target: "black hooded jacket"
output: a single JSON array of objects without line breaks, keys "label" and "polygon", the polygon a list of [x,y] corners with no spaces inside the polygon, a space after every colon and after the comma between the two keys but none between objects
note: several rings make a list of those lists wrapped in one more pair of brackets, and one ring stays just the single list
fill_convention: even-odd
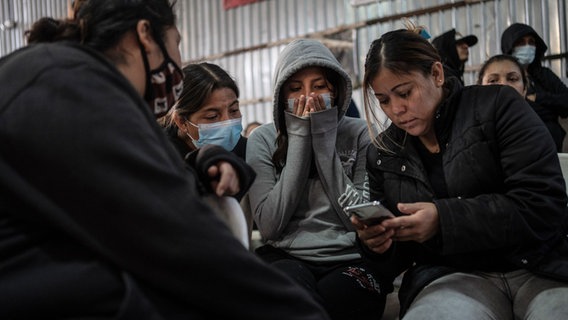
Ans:
[{"label": "black hooded jacket", "polygon": [[458,53],[456,47],[456,30],[452,29],[433,39],[432,44],[437,50],[442,60],[444,68],[444,72],[446,76],[453,76],[459,79],[463,86],[464,81],[463,78],[465,64],[460,61]]},{"label": "black hooded jacket", "polygon": [[231,160],[237,157],[216,146],[202,148],[195,159],[194,170],[188,170],[156,120],[148,105],[127,79],[104,56],[82,45],[61,42],[28,46],[0,59],[0,205],[0,319],[299,319],[312,320],[329,319],[322,307],[294,281],[264,264],[237,240],[199,194],[196,177],[206,175],[207,161]]},{"label": "black hooded jacket", "polygon": [[512,54],[515,42],[527,35],[532,35],[536,41],[536,52],[534,60],[528,67],[529,84],[526,96],[536,94],[536,101],[529,101],[529,103],[543,121],[551,133],[555,142],[558,152],[562,152],[562,144],[566,133],[558,122],[559,117],[564,118],[568,116],[568,89],[559,77],[555,75],[553,71],[546,67],[542,66],[542,60],[548,48],[543,40],[532,27],[519,23],[515,23],[508,27],[503,33],[501,39],[501,49],[504,54]]}]

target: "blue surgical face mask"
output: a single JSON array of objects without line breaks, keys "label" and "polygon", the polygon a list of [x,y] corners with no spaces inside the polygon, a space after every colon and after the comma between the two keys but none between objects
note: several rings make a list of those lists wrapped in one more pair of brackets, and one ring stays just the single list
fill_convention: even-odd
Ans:
[{"label": "blue surgical face mask", "polygon": [[220,146],[228,151],[232,151],[235,147],[239,140],[243,129],[241,118],[234,119],[212,123],[202,124],[196,125],[188,121],[192,125],[198,128],[199,139],[196,140],[187,133],[196,147],[200,148],[205,145],[211,144]]},{"label": "blue surgical face mask", "polygon": [[512,54],[512,55],[518,59],[522,66],[523,65],[528,65],[533,62],[535,57],[536,51],[536,47],[531,45],[526,45],[522,46],[519,46],[514,48]]},{"label": "blue surgical face mask", "polygon": [[[331,108],[331,97],[330,93],[323,93],[321,95],[324,101],[325,107],[326,110]],[[298,99],[290,98],[292,99],[288,99],[288,110],[289,112],[293,112],[294,106],[294,102]]]}]

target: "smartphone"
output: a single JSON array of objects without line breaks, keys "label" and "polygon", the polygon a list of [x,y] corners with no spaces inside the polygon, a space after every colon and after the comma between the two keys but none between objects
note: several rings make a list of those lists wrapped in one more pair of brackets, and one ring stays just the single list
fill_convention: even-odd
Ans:
[{"label": "smartphone", "polygon": [[372,201],[374,202],[369,202],[346,207],[345,206],[344,210],[348,216],[354,215],[366,225],[372,225],[380,223],[386,219],[395,217],[393,213],[385,207],[378,201]]}]

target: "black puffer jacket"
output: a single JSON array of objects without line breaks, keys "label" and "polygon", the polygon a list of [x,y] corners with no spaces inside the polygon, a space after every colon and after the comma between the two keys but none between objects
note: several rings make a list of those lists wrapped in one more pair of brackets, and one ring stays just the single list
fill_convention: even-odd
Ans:
[{"label": "black puffer jacket", "polygon": [[536,100],[528,102],[546,125],[553,137],[558,152],[562,152],[562,144],[566,133],[558,121],[559,116],[563,118],[568,117],[568,88],[553,71],[546,67],[542,67],[542,59],[548,48],[545,43],[532,27],[524,24],[516,23],[508,27],[503,33],[501,40],[502,53],[507,54],[512,54],[515,42],[525,36],[532,35],[536,41],[536,51],[535,58],[528,68],[529,83],[527,95],[536,94]]},{"label": "black puffer jacket", "polygon": [[368,167],[372,200],[381,200],[391,211],[400,214],[395,205],[400,202],[435,202],[439,215],[439,234],[425,243],[405,242],[396,243],[387,253],[380,255],[365,250],[369,255],[400,267],[399,272],[415,262],[415,266],[406,272],[399,295],[402,314],[422,287],[442,275],[460,270],[504,271],[523,268],[554,278],[568,280],[568,231],[567,196],[557,155],[551,139],[538,117],[513,89],[503,86],[474,86],[462,88],[455,82],[447,84],[448,96],[438,109],[435,125],[437,135],[443,150],[443,170],[449,198],[436,199],[420,158],[411,140],[416,138],[406,136],[404,131],[392,125],[380,136],[390,152],[371,147],[368,152]]}]

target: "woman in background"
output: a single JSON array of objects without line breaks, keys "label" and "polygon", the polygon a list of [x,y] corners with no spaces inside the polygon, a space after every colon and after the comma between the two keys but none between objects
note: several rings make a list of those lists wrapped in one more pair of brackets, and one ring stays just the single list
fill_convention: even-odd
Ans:
[{"label": "woman in background", "polygon": [[568,89],[565,85],[552,70],[542,65],[544,55],[548,48],[544,41],[531,26],[520,23],[514,23],[504,30],[501,39],[501,45],[502,53],[511,55],[517,58],[523,67],[528,79],[526,99],[545,124],[552,136],[555,142],[557,152],[562,152],[563,143],[566,133],[559,122],[559,118],[566,118],[568,115]]},{"label": "woman in background", "polygon": [[487,60],[482,66],[478,75],[477,84],[482,85],[492,85],[496,84],[503,85],[508,85],[514,88],[522,97],[526,97],[527,87],[527,77],[522,66],[515,57],[508,55],[495,55]]}]

